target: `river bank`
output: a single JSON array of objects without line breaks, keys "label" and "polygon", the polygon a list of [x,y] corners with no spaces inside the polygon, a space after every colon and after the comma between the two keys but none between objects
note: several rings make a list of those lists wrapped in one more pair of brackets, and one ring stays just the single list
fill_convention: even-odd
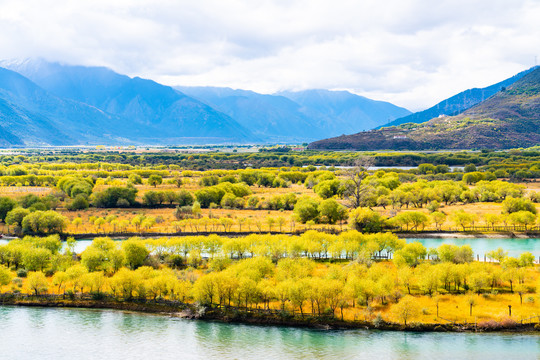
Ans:
[{"label": "river bank", "polygon": [[308,328],[320,330],[350,330],[355,329],[418,332],[485,332],[540,333],[540,318],[536,318],[536,322],[520,323],[509,319],[499,322],[494,320],[478,323],[454,323],[450,322],[438,324],[426,323],[411,323],[406,325],[377,320],[344,321],[337,318],[311,316],[279,311],[267,311],[259,309],[219,308],[202,307],[191,304],[175,304],[171,302],[100,300],[76,299],[42,299],[35,297],[4,297],[0,300],[0,305],[7,306],[55,308],[107,309],[160,315],[186,319],[265,326],[294,327]]}]

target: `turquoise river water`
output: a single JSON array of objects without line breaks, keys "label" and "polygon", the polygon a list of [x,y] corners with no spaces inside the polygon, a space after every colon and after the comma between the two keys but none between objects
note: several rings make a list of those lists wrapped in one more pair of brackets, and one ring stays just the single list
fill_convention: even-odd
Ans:
[{"label": "turquoise river water", "polygon": [[33,308],[0,306],[0,359],[219,359],[425,359],[540,359],[540,335],[530,334],[491,333],[487,334],[467,333],[421,333],[360,330],[334,331],[314,330],[286,327],[238,325],[179,319],[162,316],[110,311],[77,309]]},{"label": "turquoise river water", "polygon": [[[524,252],[531,252],[536,258],[540,257],[540,239],[536,238],[526,238],[522,239],[518,238],[424,238],[420,239],[407,239],[407,242],[421,241],[427,248],[431,247],[436,248],[444,243],[448,244],[463,245],[470,245],[475,255],[479,255],[482,261],[484,254],[492,250],[495,250],[500,247],[509,252],[509,256],[518,256]],[[75,252],[80,253],[88,246],[91,244],[92,240],[78,240],[75,246]],[[0,239],[0,245],[8,242],[4,239]]]},{"label": "turquoise river water", "polygon": [[540,255],[540,239],[536,238],[425,238],[423,239],[407,239],[407,242],[420,241],[426,248],[436,248],[443,244],[470,245],[475,255],[479,255],[482,261],[484,256],[487,252],[501,248],[508,252],[509,256],[518,256],[524,252],[531,252],[537,259]]}]

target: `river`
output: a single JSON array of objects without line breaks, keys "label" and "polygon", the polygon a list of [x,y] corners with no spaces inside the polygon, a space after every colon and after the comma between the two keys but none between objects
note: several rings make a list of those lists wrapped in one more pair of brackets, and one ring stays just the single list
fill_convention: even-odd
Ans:
[{"label": "river", "polygon": [[418,333],[365,330],[330,331],[284,327],[225,324],[108,310],[41,308],[32,308],[0,306],[0,359],[184,359],[426,359],[537,359],[540,355],[540,335],[530,334],[491,333],[487,334],[465,333]]},{"label": "river", "polygon": [[517,257],[524,252],[531,252],[537,259],[540,255],[540,239],[536,238],[431,238],[413,239],[411,238],[406,240],[409,242],[419,241],[427,248],[438,248],[441,244],[470,245],[476,258],[476,254],[480,256],[480,260],[483,260],[483,256],[488,252],[496,249],[500,247],[507,251],[509,256]]},{"label": "river", "polygon": [[[518,256],[524,252],[531,252],[537,260],[540,256],[540,239],[536,238],[449,238],[408,238],[407,242],[420,241],[426,248],[438,248],[442,243],[460,245],[470,245],[475,255],[479,255],[482,261],[484,254],[492,250],[495,250],[500,247],[507,251],[510,256]],[[76,253],[80,253],[85,250],[87,246],[91,245],[92,240],[83,239],[76,242],[74,249]],[[0,239],[0,245],[8,242],[4,239]]]}]

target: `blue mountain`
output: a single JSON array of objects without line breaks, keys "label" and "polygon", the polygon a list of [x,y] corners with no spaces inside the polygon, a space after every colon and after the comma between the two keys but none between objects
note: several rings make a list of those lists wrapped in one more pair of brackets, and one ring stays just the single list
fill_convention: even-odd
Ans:
[{"label": "blue mountain", "polygon": [[193,143],[306,142],[330,136],[356,132],[369,129],[410,113],[409,111],[386,102],[372,100],[343,91],[313,90],[266,95],[244,90],[208,87],[171,87],[162,85],[153,81],[119,74],[107,68],[64,65],[37,59],[11,62],[3,61],[0,65],[20,74],[44,95],[36,98],[25,94],[5,98],[6,104],[0,104],[6,114],[10,111],[11,126],[2,125],[5,131],[0,138],[5,143],[9,137],[13,144],[41,143],[38,136],[47,132],[37,131],[35,135],[20,133],[17,129],[24,121],[14,122],[17,113],[36,129],[56,129],[54,133],[44,137],[43,143],[117,143],[156,144]]},{"label": "blue mountain", "polygon": [[261,94],[251,91],[212,87],[175,87],[180,91],[199,100],[237,120],[240,124],[249,129],[257,136],[268,142],[302,142],[320,138],[322,129],[314,120],[301,111],[302,106],[283,96],[267,95]]},{"label": "blue mountain", "polygon": [[361,131],[383,124],[392,119],[411,113],[409,111],[386,102],[372,100],[343,91],[311,90],[296,92],[286,92],[270,95],[261,94],[251,91],[212,87],[175,87],[180,91],[199,100],[237,120],[240,124],[249,129],[257,136],[271,142],[281,142],[308,141],[325,137],[329,134],[336,135]]},{"label": "blue mountain", "polygon": [[75,101],[58,97],[43,89],[25,77],[17,73],[0,67],[0,127],[2,131],[0,138],[0,144],[5,146],[16,145],[45,145],[84,144],[102,139],[101,143],[106,142],[122,143],[122,139],[118,137],[117,118],[94,107]]},{"label": "blue mountain", "polygon": [[[159,84],[154,81],[120,75],[109,69],[101,67],[70,66],[38,60],[28,60],[23,62],[4,62],[0,64],[20,73],[54,96],[91,107],[113,118],[113,122],[116,136],[125,138],[127,142],[150,144],[199,143],[228,143],[256,142],[260,140],[230,117],[170,87]],[[74,112],[70,117],[78,117]],[[102,131],[102,126],[95,129]]]},{"label": "blue mountain", "polygon": [[283,92],[279,94],[294,101],[302,106],[302,112],[308,116],[321,119],[322,125],[326,134],[332,134],[337,135],[354,133],[376,127],[398,118],[412,113],[408,110],[387,102],[374,100],[345,91],[333,91],[317,89],[294,92]]}]

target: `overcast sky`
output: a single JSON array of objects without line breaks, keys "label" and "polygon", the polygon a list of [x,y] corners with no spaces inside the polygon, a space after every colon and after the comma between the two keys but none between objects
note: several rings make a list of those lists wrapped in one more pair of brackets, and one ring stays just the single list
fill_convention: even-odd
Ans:
[{"label": "overcast sky", "polygon": [[448,1],[320,0],[156,0],[148,1],[126,0],[53,0],[0,0],[0,57],[4,59],[34,57],[74,64],[107,66],[120,73],[148,78],[170,85],[206,85],[249,89],[264,93],[312,88],[344,89],[375,99],[386,100],[413,110],[426,108],[445,98],[468,88],[488,86],[535,65],[535,56],[540,57],[540,0],[452,0]]}]

